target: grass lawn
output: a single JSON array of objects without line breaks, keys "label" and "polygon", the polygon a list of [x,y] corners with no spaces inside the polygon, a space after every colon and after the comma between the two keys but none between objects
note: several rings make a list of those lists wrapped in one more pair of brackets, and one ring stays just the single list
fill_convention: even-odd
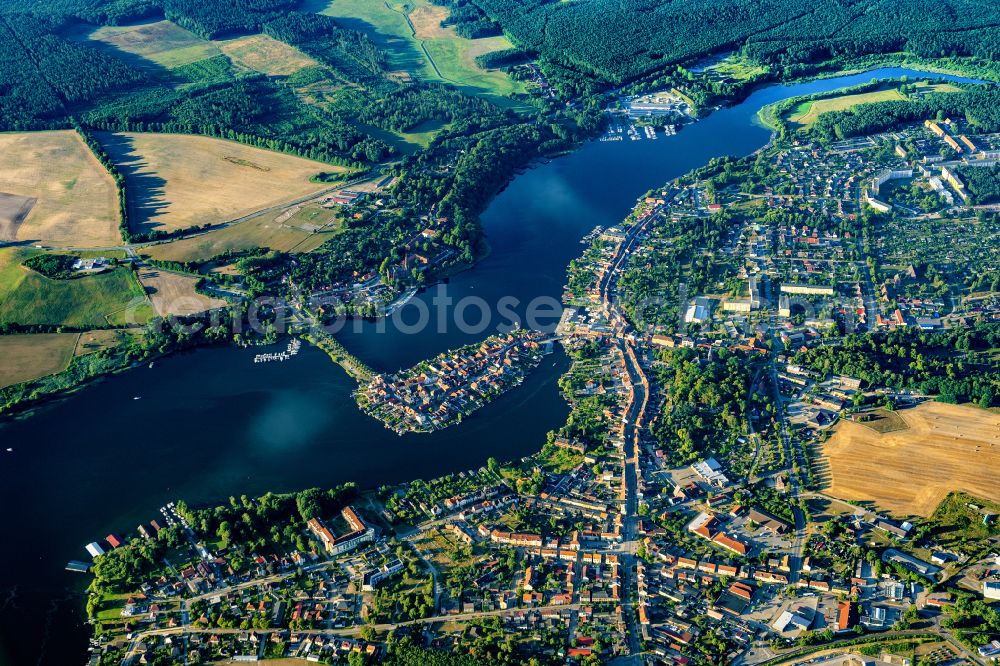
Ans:
[{"label": "grass lawn", "polygon": [[45,277],[20,265],[24,260],[38,251],[21,248],[0,249],[0,322],[15,322],[23,324],[46,324],[84,327],[144,323],[154,314],[141,286],[132,271],[126,268],[117,268],[100,274],[68,280],[56,280]]},{"label": "grass lawn", "polygon": [[889,101],[905,100],[907,98],[897,89],[892,89],[875,91],[859,94],[845,95],[818,100],[801,102],[788,115],[789,121],[800,129],[804,129],[813,125],[822,113],[846,110],[861,104]]}]

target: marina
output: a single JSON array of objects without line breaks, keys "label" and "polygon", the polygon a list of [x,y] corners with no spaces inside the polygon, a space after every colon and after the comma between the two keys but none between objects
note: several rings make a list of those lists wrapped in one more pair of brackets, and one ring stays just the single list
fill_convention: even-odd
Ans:
[{"label": "marina", "polygon": [[260,354],[254,355],[253,363],[283,362],[289,360],[293,357],[298,354],[301,348],[301,341],[296,338],[292,338],[289,342],[285,350],[281,352]]}]

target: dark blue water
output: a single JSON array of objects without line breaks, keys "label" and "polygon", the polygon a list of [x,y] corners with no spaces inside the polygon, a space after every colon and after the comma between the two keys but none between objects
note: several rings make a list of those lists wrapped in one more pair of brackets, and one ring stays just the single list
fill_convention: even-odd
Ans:
[{"label": "dark blue water", "polygon": [[[367,487],[478,467],[490,456],[509,460],[538,450],[547,431],[562,425],[569,411],[557,391],[556,380],[567,364],[561,353],[551,357],[522,385],[458,425],[430,435],[396,436],[357,410],[349,393],[355,385],[319,351],[307,347],[289,363],[253,365],[253,351],[214,348],[177,356],[108,379],[44,408],[28,419],[0,425],[0,450],[13,446],[14,453],[0,453],[0,506],[4,507],[4,536],[0,553],[0,664],[82,664],[88,631],[82,620],[84,576],[62,571],[68,559],[87,559],[84,544],[155,518],[159,506],[181,497],[190,503],[224,500],[227,496],[328,486],[352,479]],[[397,369],[462,343],[482,339],[510,319],[499,315],[495,305],[503,298],[523,321],[529,302],[546,308],[560,298],[567,263],[581,252],[580,238],[596,226],[620,223],[639,195],[720,155],[745,155],[765,145],[770,133],[755,121],[758,109],[781,99],[863,83],[874,78],[921,76],[912,70],[893,68],[852,76],[760,89],[738,106],[721,110],[672,137],[653,140],[590,143],[575,153],[540,166],[515,179],[482,216],[492,253],[473,269],[452,277],[444,294],[455,302],[478,296],[491,314],[484,327],[475,304],[468,305],[466,320],[475,330],[460,331],[449,308],[440,327],[431,289],[401,312],[403,324],[415,322],[422,302],[431,323],[416,334],[392,323],[367,323],[340,334],[347,347],[377,369]],[[553,324],[558,314],[538,321]]]}]

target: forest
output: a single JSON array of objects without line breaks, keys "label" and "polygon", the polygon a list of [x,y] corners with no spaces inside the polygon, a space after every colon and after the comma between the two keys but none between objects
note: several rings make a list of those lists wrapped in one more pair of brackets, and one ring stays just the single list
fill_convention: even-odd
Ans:
[{"label": "forest", "polygon": [[989,167],[959,166],[957,170],[969,193],[975,205],[991,204],[1000,201],[1000,170],[997,166]]},{"label": "forest", "polygon": [[968,55],[994,59],[1000,44],[996,29],[1000,7],[969,0],[945,0],[932,6],[919,1],[861,0],[846,3],[838,0],[767,0],[761,3],[744,0],[679,0],[669,3],[646,0],[625,0],[613,4],[592,2],[557,3],[546,0],[484,0],[480,4],[510,35],[517,46],[538,51],[544,59],[578,72],[591,75],[615,86],[677,64],[687,64],[709,54],[736,50],[776,67],[779,77],[808,72],[817,63],[837,58],[904,52],[930,57]]}]

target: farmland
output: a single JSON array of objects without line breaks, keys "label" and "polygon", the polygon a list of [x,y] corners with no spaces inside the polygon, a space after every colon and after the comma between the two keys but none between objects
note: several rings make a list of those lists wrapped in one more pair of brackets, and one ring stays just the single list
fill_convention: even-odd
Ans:
[{"label": "farmland", "polygon": [[265,35],[255,35],[219,42],[219,49],[239,68],[262,73],[271,76],[288,76],[308,66],[317,66],[316,61],[291,46]]},{"label": "farmland", "polygon": [[58,280],[45,277],[21,265],[25,259],[38,252],[22,248],[0,248],[0,323],[40,324],[61,325],[85,328],[146,322],[153,313],[140,284],[131,271],[125,268],[117,268],[100,274],[68,280]]},{"label": "farmland", "polygon": [[838,426],[835,435],[823,446],[823,458],[828,463],[831,480],[826,492],[836,497],[849,500],[873,500],[881,507],[902,515],[930,516],[949,492],[959,491],[994,500],[1000,500],[1000,488],[996,483],[995,471],[1000,463],[1000,414],[971,407],[929,402],[899,413],[909,428],[882,434],[862,424],[844,421]]},{"label": "farmland", "polygon": [[62,371],[68,366],[73,357],[88,354],[117,344],[121,332],[113,330],[96,330],[82,333],[49,333],[0,336],[0,354],[4,359],[4,363],[0,365],[0,388]]},{"label": "farmland", "polygon": [[899,100],[906,100],[905,96],[897,89],[881,90],[858,94],[843,95],[819,100],[805,101],[797,105],[789,114],[788,119],[796,126],[800,128],[807,128],[814,124],[819,116],[824,113],[849,109],[860,104]]},{"label": "farmland", "polygon": [[129,199],[130,223],[134,231],[175,231],[195,226],[218,224],[324,189],[322,185],[310,182],[310,178],[321,171],[332,172],[347,171],[339,167],[217,139],[199,136],[144,133],[103,134],[100,139],[125,176]]},{"label": "farmland", "polygon": [[261,247],[287,252],[306,252],[315,249],[334,234],[339,227],[336,213],[313,204],[307,204],[288,216],[289,211],[264,215],[202,234],[164,244],[150,246],[143,251],[154,259],[166,261],[204,261],[230,250],[240,250]]},{"label": "farmland", "polygon": [[138,273],[138,277],[151,301],[154,309],[159,316],[171,315],[188,316],[226,305],[225,300],[208,297],[195,291],[197,278],[160,270],[152,267],[144,267]]},{"label": "farmland", "polygon": [[72,358],[80,336],[76,333],[53,333],[51,334],[33,334],[0,336],[0,354],[5,360],[0,366],[0,388],[65,370]]},{"label": "farmland", "polygon": [[105,246],[119,244],[117,192],[110,176],[74,132],[68,131],[0,133],[0,191],[9,196],[0,198],[0,239],[39,242],[57,246],[80,245]]}]

